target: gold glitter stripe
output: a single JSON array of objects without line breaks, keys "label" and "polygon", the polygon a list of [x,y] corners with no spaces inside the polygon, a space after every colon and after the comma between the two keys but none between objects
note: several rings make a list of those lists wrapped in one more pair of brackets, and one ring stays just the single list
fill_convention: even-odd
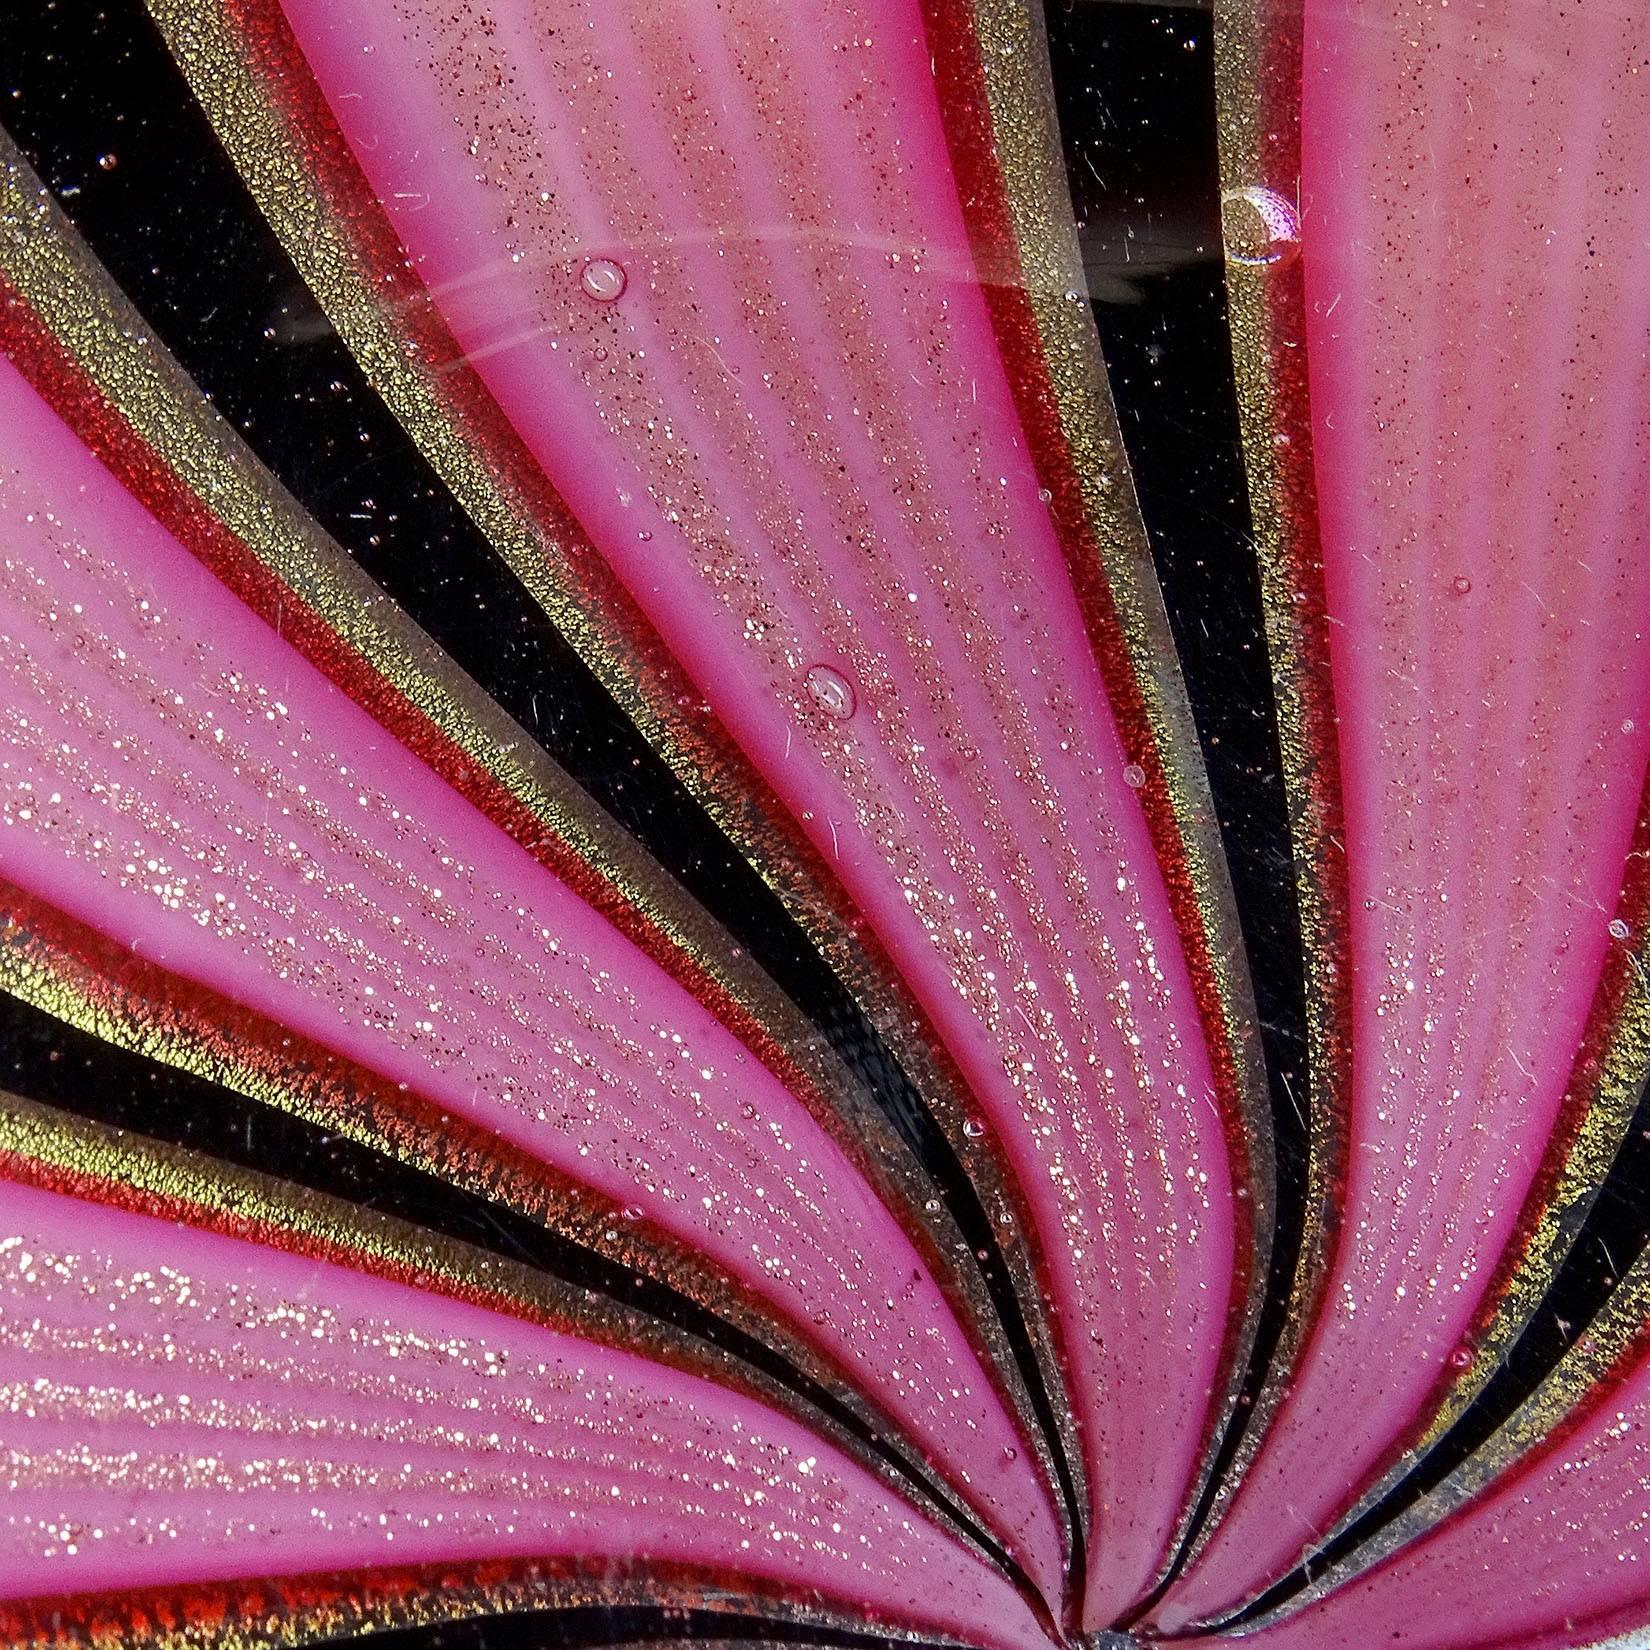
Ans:
[{"label": "gold glitter stripe", "polygon": [[[969,1249],[912,1153],[823,1038],[734,941],[321,531],[205,400],[118,292],[9,143],[0,133],[0,270],[25,297],[62,347],[170,470],[248,550],[319,618],[339,642],[534,817],[657,935],[734,1004],[804,1078],[791,1088],[912,1234],[951,1304],[984,1354],[1029,1440],[1040,1434],[1009,1347]],[[726,1316],[725,1290],[711,1308]]]},{"label": "gold glitter stripe", "polygon": [[1454,1472],[1344,1560],[1323,1572],[1311,1585],[1272,1611],[1245,1624],[1245,1633],[1286,1618],[1363,1575],[1483,1495],[1510,1470],[1539,1458],[1557,1430],[1580,1418],[1610,1380],[1650,1353],[1650,1249],[1648,1245],[1638,1256],[1595,1319],[1526,1402]]},{"label": "gold glitter stripe", "polygon": [[[381,215],[352,222],[321,186],[324,166],[347,164],[328,126],[295,95],[311,81],[276,9],[265,0],[233,6],[223,0],[147,0],[148,10],[250,193],[368,381],[499,556],[694,798],[775,893],[851,994],[917,1089],[978,1192],[1004,1258],[1054,1412],[1067,1421],[1028,1216],[990,1140],[969,1135],[966,1089],[888,959],[866,938],[852,904],[657,640],[600,557],[587,552],[567,515],[459,352]],[[1027,1416],[1023,1385],[992,1313],[966,1312],[1013,1407]],[[1025,1425],[1051,1482],[1053,1463],[1039,1426]],[[918,1202],[915,1230],[934,1212]],[[947,1263],[936,1270],[943,1281],[961,1276]],[[967,1281],[964,1298],[977,1301],[977,1284]],[[1074,1444],[1067,1422],[1061,1444]]]},{"label": "gold glitter stripe", "polygon": [[[477,1304],[610,1349],[635,1354],[749,1397],[803,1425],[874,1475],[897,1499],[910,1505],[912,1485],[839,1425],[799,1404],[794,1393],[729,1353],[697,1341],[643,1311],[412,1223],[198,1153],[86,1119],[0,1089],[0,1176],[193,1223]],[[972,1550],[979,1550],[967,1530],[924,1495],[923,1514]]]},{"label": "gold glitter stripe", "polygon": [[1248,964],[1201,748],[1119,427],[1084,275],[1055,108],[1047,35],[1040,7],[1023,0],[971,0],[995,148],[1021,264],[1013,273],[1034,319],[1063,437],[1079,482],[1087,536],[1115,610],[1173,819],[1218,1005],[1216,1026],[1204,1028],[1222,1045],[1232,1083],[1222,1101],[1235,1108],[1250,1149],[1245,1187],[1254,1232],[1246,1275],[1234,1281],[1243,1298],[1241,1325],[1210,1420],[1208,1451],[1193,1486],[1173,1546],[1180,1546],[1213,1467],[1215,1450],[1235,1414],[1268,1281],[1274,1184],[1270,1105]]},{"label": "gold glitter stripe", "polygon": [[[88,932],[81,952],[32,922],[22,899],[0,885],[0,990],[103,1041],[212,1082],[524,1215],[586,1249],[666,1285],[770,1349],[810,1381],[830,1392],[872,1437],[890,1440],[901,1461],[899,1430],[786,1327],[767,1318],[743,1291],[694,1252],[624,1216],[607,1202],[460,1119],[408,1100],[396,1088],[200,989],[172,982]],[[978,1544],[918,1474],[901,1468],[790,1389],[772,1381],[733,1354],[664,1325],[654,1330],[646,1313],[634,1316],[650,1355],[725,1386],[756,1393],[762,1400],[823,1436],[903,1497],[919,1494],[927,1514],[972,1547]],[[629,1309],[600,1296],[598,1310],[623,1316]]]},{"label": "gold glitter stripe", "polygon": [[[1320,1294],[1333,1246],[1332,1184],[1342,1153],[1351,1043],[1339,984],[1348,978],[1345,907],[1322,873],[1341,864],[1338,783],[1322,728],[1332,712],[1327,681],[1308,400],[1303,298],[1298,265],[1253,263],[1228,257],[1226,269],[1239,404],[1291,809],[1306,961],[1312,1101],[1308,1220],[1287,1333],[1234,1471],[1250,1460],[1281,1393]],[[1650,1072],[1650,934],[1640,908],[1629,912],[1637,939],[1608,966],[1564,1098],[1564,1112],[1580,1119],[1559,1160],[1536,1182],[1492,1288],[1493,1310],[1472,1334],[1470,1362],[1442,1379],[1404,1453],[1339,1521],[1320,1547],[1364,1515],[1448,1433],[1486,1386],[1527,1326],[1559,1271],[1621,1145]],[[1221,177],[1234,245],[1253,227],[1241,190],[1292,185],[1299,173],[1299,10],[1272,0],[1219,0],[1215,14]],[[1650,839],[1649,782],[1638,812],[1630,870]],[[1644,888],[1625,889],[1623,903],[1645,904]]]},{"label": "gold glitter stripe", "polygon": [[[1345,1159],[1351,1045],[1344,984],[1349,979],[1339,776],[1333,741],[1321,560],[1316,546],[1316,500],[1304,390],[1303,313],[1298,265],[1251,264],[1227,257],[1226,284],[1236,390],[1290,827],[1304,966],[1309,1085],[1307,1182],[1303,1225],[1285,1322],[1227,1475],[1235,1483],[1251,1463],[1285,1393],[1293,1367],[1322,1304],[1336,1232],[1334,1187]],[[1246,230],[1240,191],[1267,177],[1283,156],[1291,189],[1298,166],[1298,107],[1278,107],[1271,90],[1299,68],[1299,15],[1268,0],[1216,0],[1215,67],[1220,176],[1227,235]],[[1191,1550],[1193,1557],[1212,1534],[1225,1501],[1219,1502]]]},{"label": "gold glitter stripe", "polygon": [[[698,1375],[706,1373],[701,1362],[683,1359],[679,1338],[642,1313],[561,1282],[529,1266],[510,1261],[398,1219],[191,1151],[106,1125],[0,1090],[0,1179],[19,1179],[17,1159],[69,1178],[66,1182],[48,1173],[43,1179],[54,1188],[101,1200],[99,1187],[130,1208],[152,1199],[202,1212],[212,1229],[243,1225],[261,1230],[276,1247],[300,1247],[364,1272],[418,1279],[419,1286],[479,1303],[613,1349],[632,1351]],[[748,1384],[742,1374],[736,1383],[767,1398],[770,1387],[758,1376]]]},{"label": "gold glitter stripe", "polygon": [[[1319,1546],[1329,1545],[1391,1492],[1444,1439],[1488,1385],[1534,1317],[1576,1241],[1622,1143],[1650,1075],[1650,988],[1646,984],[1647,953],[1641,947],[1631,958],[1632,983],[1610,1028],[1602,1057],[1583,1047],[1565,1104],[1585,1107],[1582,1122],[1550,1185],[1533,1191],[1525,1236],[1502,1262],[1491,1319],[1472,1338],[1470,1363],[1453,1378],[1442,1383],[1420,1435],[1339,1520]],[[1650,1313],[1650,1293],[1646,1293],[1641,1308]]]},{"label": "gold glitter stripe", "polygon": [[[1650,1076],[1650,945],[1642,941],[1629,956],[1631,979],[1624,1003],[1611,1025],[1604,1052],[1595,1065],[1591,1050],[1584,1048],[1566,1103],[1585,1106],[1581,1124],[1536,1215],[1518,1261],[1501,1287],[1493,1319],[1474,1341],[1472,1363],[1451,1386],[1415,1450],[1421,1455],[1441,1439],[1483,1389],[1530,1322],[1574,1244],[1625,1137]],[[1588,1096],[1579,1103],[1573,1098],[1579,1090]]]},{"label": "gold glitter stripe", "polygon": [[[1321,1551],[1376,1506],[1442,1441],[1489,1384],[1535,1316],[1578,1237],[1631,1124],[1650,1077],[1650,941],[1642,940],[1612,957],[1594,1004],[1594,1022],[1576,1057],[1562,1108],[1581,1119],[1559,1162],[1530,1191],[1517,1235],[1502,1258],[1490,1292],[1494,1308],[1472,1336],[1468,1366],[1440,1382],[1418,1436],[1317,1544]],[[1634,1274],[1630,1272],[1608,1299],[1599,1321],[1614,1313]],[[1636,848],[1650,832],[1650,806],[1641,806]],[[1618,974],[1621,1000],[1607,1004],[1612,972]],[[1635,909],[1633,928],[1644,934],[1644,911]],[[1644,1291],[1640,1309],[1650,1314],[1650,1290]]]}]

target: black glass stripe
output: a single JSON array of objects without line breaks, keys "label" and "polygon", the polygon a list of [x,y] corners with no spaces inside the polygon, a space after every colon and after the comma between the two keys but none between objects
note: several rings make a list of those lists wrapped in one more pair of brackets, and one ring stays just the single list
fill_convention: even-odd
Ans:
[{"label": "black glass stripe", "polygon": [[1300,1243],[1306,1186],[1306,1023],[1302,947],[1278,734],[1241,447],[1224,284],[1214,97],[1212,20],[1205,6],[1120,0],[1048,0],[1045,8],[1058,116],[1086,274],[1121,428],[1200,739],[1254,985],[1269,1079],[1278,1172],[1277,1213],[1270,1284],[1246,1395],[1251,1398],[1281,1329]]},{"label": "black glass stripe", "polygon": [[1575,1232],[1574,1242],[1527,1327],[1484,1388],[1451,1429],[1373,1507],[1232,1619],[1237,1625],[1284,1603],[1330,1567],[1353,1555],[1370,1538],[1429,1494],[1489,1439],[1538,1388],[1605,1305],[1622,1274],[1650,1244],[1650,1202],[1644,1191],[1650,1184],[1650,1089],[1644,1090],[1617,1157]]},{"label": "black glass stripe", "polygon": [[755,1369],[826,1416],[947,1511],[1011,1571],[1013,1567],[973,1517],[924,1471],[864,1424],[833,1390],[800,1371],[781,1355],[673,1288],[583,1246],[505,1206],[209,1080],[105,1041],[0,991],[0,1088],[90,1120],[180,1147],[417,1225],[503,1259],[532,1267],[579,1291],[636,1310]]},{"label": "black glass stripe", "polygon": [[366,1640],[374,1650],[596,1650],[601,1647],[680,1640],[753,1642],[780,1645],[819,1646],[829,1650],[925,1650],[925,1643],[852,1630],[780,1621],[719,1611],[632,1606],[577,1606],[561,1609],[494,1615],[463,1622],[390,1630],[373,1634]]},{"label": "black glass stripe", "polygon": [[[1255,984],[1272,1088],[1280,1174],[1280,1217],[1270,1308],[1257,1349],[1256,1372],[1276,1332],[1298,1246],[1304,1191],[1305,1010],[1300,938],[1279,753],[1236,412],[1221,255],[1211,15],[1197,0],[1047,0],[1046,10],[1066,159],[1097,322],[1210,777]],[[1437,1487],[1529,1397],[1602,1307],[1614,1283],[1650,1240],[1650,1100],[1643,1100],[1627,1139],[1535,1317],[1483,1392],[1446,1436],[1376,1506],[1237,1617],[1236,1626],[1285,1601]]]},{"label": "black glass stripe", "polygon": [[113,0],[95,10],[57,0],[36,7],[0,0],[0,48],[10,94],[0,98],[0,119],[146,322],[281,481],[356,560],[562,766],[708,908],[822,1033],[915,1151],[977,1261],[1061,1473],[1068,1506],[1076,1507],[1046,1392],[989,1214],[900,1063],[779,901],[709,819],[492,552],[355,366],[243,186],[138,0]]}]

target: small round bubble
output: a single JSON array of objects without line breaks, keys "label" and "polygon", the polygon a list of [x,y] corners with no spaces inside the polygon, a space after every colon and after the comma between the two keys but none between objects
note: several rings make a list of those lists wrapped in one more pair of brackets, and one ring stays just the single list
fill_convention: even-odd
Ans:
[{"label": "small round bubble", "polygon": [[1298,210],[1293,203],[1275,191],[1258,185],[1227,191],[1222,197],[1222,229],[1225,254],[1232,263],[1256,266],[1277,265],[1291,263],[1300,251],[1300,223]]},{"label": "small round bubble", "polygon": [[852,683],[840,672],[826,664],[816,664],[809,669],[805,677],[805,685],[810,698],[819,709],[834,720],[845,721],[852,717],[856,709],[857,699]]},{"label": "small round bubble", "polygon": [[623,293],[627,283],[627,277],[623,267],[610,259],[598,258],[587,262],[581,271],[580,280],[584,292],[592,299],[606,303],[616,301]]}]

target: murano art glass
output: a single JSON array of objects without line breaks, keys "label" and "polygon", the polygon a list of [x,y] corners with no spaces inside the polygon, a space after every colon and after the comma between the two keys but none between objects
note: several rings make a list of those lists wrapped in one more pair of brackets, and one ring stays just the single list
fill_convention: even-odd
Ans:
[{"label": "murano art glass", "polygon": [[1255,1644],[1261,1650],[1530,1650],[1650,1644],[1650,6],[1626,0],[8,0],[0,5],[0,1645],[37,1650],[264,1650],[354,1639],[388,1650],[761,1641],[864,1650]]}]

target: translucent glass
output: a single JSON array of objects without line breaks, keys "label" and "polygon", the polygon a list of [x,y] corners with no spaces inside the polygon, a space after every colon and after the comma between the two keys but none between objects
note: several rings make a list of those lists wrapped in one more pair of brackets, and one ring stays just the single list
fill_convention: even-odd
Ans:
[{"label": "translucent glass", "polygon": [[392,1633],[427,1645],[768,1637],[841,1646],[1209,1643],[1448,1650],[1625,1644],[1646,1627],[1647,1216],[1648,557],[1650,10],[1545,0],[780,0],[59,0],[0,28],[0,1639],[17,1644],[285,1645]]}]

